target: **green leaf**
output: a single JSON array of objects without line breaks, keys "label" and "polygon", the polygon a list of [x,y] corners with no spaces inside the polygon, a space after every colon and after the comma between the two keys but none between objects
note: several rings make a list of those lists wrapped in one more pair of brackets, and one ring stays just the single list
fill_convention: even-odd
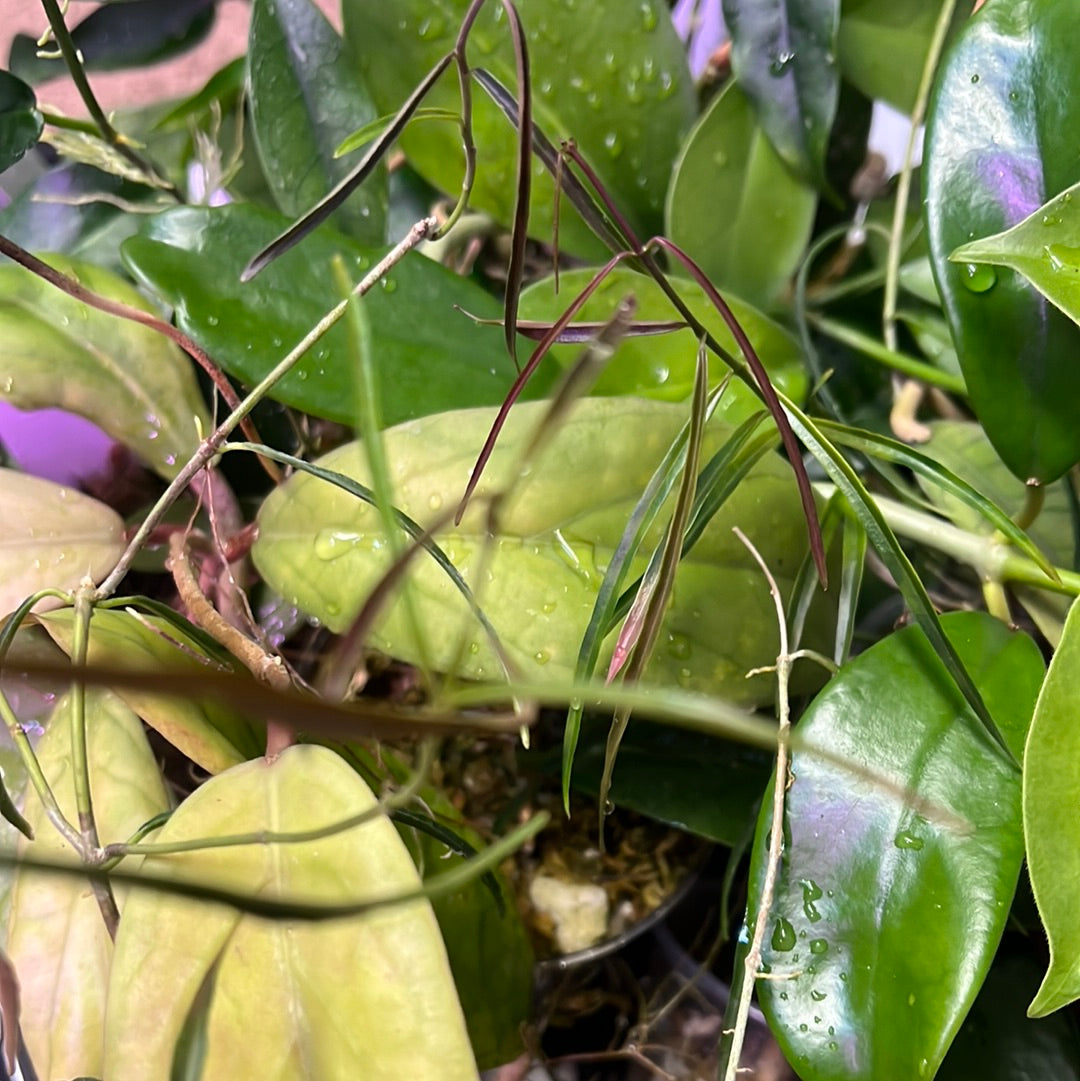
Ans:
[{"label": "green leaf", "polygon": [[[101,1077],[107,985],[113,947],[92,891],[75,878],[42,875],[30,868],[16,872],[7,932],[7,950],[19,974],[21,989],[21,1032],[40,1077]],[[91,786],[95,817],[102,844],[126,841],[143,823],[169,808],[169,798],[139,719],[118,697],[104,690],[87,690],[86,715]],[[61,698],[35,750],[46,778],[69,822],[77,820],[73,785],[70,723],[71,697]],[[74,862],[75,854],[52,826],[38,797],[29,789],[25,812],[35,829],[37,840],[19,845],[21,855]]]},{"label": "green leaf", "polygon": [[[28,596],[43,588],[75,589],[86,576],[99,583],[113,568],[125,548],[124,522],[111,508],[79,492],[55,484],[47,480],[0,467],[0,506],[4,507],[0,523],[0,616],[10,613]],[[56,601],[44,602],[55,606]]]},{"label": "green leaf", "polygon": [[[548,406],[530,402],[512,409],[462,524],[435,535],[444,551],[468,580],[512,659],[526,678],[569,681],[602,577],[636,500],[686,419],[685,407],[624,397],[581,399],[517,484],[520,458]],[[774,660],[778,641],[772,602],[749,555],[729,530],[736,523],[756,542],[784,589],[789,586],[806,549],[797,493],[789,468],[773,455],[757,463],[680,566],[672,606],[646,679],[714,692],[738,702],[759,702],[772,696],[771,681],[744,679],[747,669]],[[296,475],[271,495],[260,510],[259,535],[252,553],[259,570],[275,590],[337,631],[347,628],[388,567],[389,553],[378,514],[340,490],[307,475]],[[397,508],[424,525],[458,500],[496,415],[494,409],[444,413],[387,430],[385,446]],[[411,568],[412,597],[434,666],[475,680],[499,677],[498,661],[454,584],[424,555]],[[376,644],[407,659],[420,655],[402,605],[395,604],[376,625]],[[370,483],[361,446],[354,444],[328,454],[319,464]],[[509,486],[514,493],[502,506],[497,533],[489,547],[486,499]],[[630,572],[640,575],[648,552],[659,543],[665,517],[659,516]],[[705,434],[709,454],[730,434],[726,426],[712,423]]]},{"label": "green leaf", "polygon": [[35,145],[42,131],[43,123],[33,90],[21,80],[6,71],[0,70],[0,173],[23,157],[25,153]]},{"label": "green leaf", "polygon": [[[198,424],[207,432],[211,423],[187,358],[172,342],[148,327],[99,311],[67,295],[19,265],[0,265],[0,338],[4,343],[4,369],[0,384],[0,398],[26,410],[56,406],[86,417],[137,454],[164,477],[172,478],[199,445]],[[115,274],[88,263],[53,254],[46,262],[100,296],[157,314],[136,289]]]},{"label": "green leaf", "polygon": [[[675,34],[665,2],[643,0],[628,7],[624,0],[593,0],[589,3],[528,6],[522,11],[532,69],[534,119],[555,143],[572,136],[634,228],[646,237],[661,230],[664,192],[680,140],[695,115],[694,95],[682,45]],[[392,5],[379,0],[343,0],[344,30],[382,114],[395,111],[435,63],[451,49],[469,0],[400,0]],[[477,180],[470,203],[508,226],[513,216],[516,133],[483,92],[473,89],[473,126],[479,155]],[[457,195],[464,167],[459,135],[446,125],[425,123],[407,130],[401,144],[415,169],[444,191]],[[469,39],[469,63],[489,70],[508,88],[515,91],[515,65],[502,4],[487,4],[479,14]],[[552,178],[537,165],[532,188],[529,234],[549,242],[552,236],[554,191]],[[579,254],[599,253],[603,250],[564,200],[560,228],[560,247]],[[445,75],[425,105],[461,112],[456,78]]]},{"label": "green leaf", "polygon": [[[361,247],[328,229],[308,236],[302,248],[283,255],[247,285],[238,278],[248,259],[289,225],[286,218],[245,204],[217,208],[179,208],[154,217],[123,248],[123,256],[139,280],[175,306],[177,322],[231,374],[248,383],[258,382],[340,298],[329,268],[332,258],[340,253],[357,279],[381,258],[384,250]],[[413,256],[402,261],[364,300],[371,318],[375,360],[383,393],[380,410],[387,424],[451,408],[501,402],[515,375],[498,329],[482,337],[455,306],[485,317],[500,318],[502,308],[486,291],[422,257]],[[356,383],[343,325],[339,324],[271,392],[271,396],[306,412],[345,423],[355,421]],[[550,386],[551,379],[538,379],[526,396],[539,396]]]},{"label": "green leaf", "polygon": [[762,128],[781,159],[796,176],[819,186],[825,185],[825,153],[839,98],[839,72],[836,61],[837,33],[840,15],[840,0],[723,0],[724,19],[731,36],[731,63],[736,80],[753,104]]},{"label": "green leaf", "polygon": [[[254,0],[248,47],[248,91],[256,145],[263,169],[280,211],[293,218],[307,211],[352,170],[353,161],[336,159],[334,150],[358,125],[376,117],[375,109],[339,34],[310,0]],[[387,200],[386,170],[380,169],[357,191],[334,218],[336,226],[362,242],[376,245],[384,241]]]},{"label": "green leaf", "polygon": [[1024,832],[1032,887],[1050,947],[1050,964],[1044,979],[1028,1011],[1030,1016],[1039,1017],[1050,1013],[1080,997],[1080,927],[1075,918],[1075,883],[1080,872],[1080,849],[1075,802],[1080,786],[1080,731],[1076,724],[1076,683],[1080,669],[1080,604],[1074,602],[1066,621],[1061,641],[1052,659],[1038,701],[1026,748],[1023,782]]},{"label": "green leaf", "polygon": [[817,202],[816,192],[791,175],[760,128],[744,92],[735,84],[731,84],[712,102],[683,145],[669,186],[666,204],[666,234],[699,264],[715,285],[764,306],[775,301],[799,265],[809,238]]},{"label": "green leaf", "polygon": [[[355,1078],[377,1081],[430,1077],[454,1081],[476,1081],[476,1070],[438,926],[428,902],[417,900],[350,918],[312,924],[266,921],[224,907],[140,890],[130,897],[119,931],[109,991],[105,1076],[154,1081],[167,1075],[178,1034],[207,971],[222,952],[210,1014],[206,1078],[287,1077],[296,1081]],[[210,849],[147,859],[144,868],[173,877],[284,900],[353,903],[417,889],[420,877],[392,824],[381,815],[363,824],[315,841]],[[272,761],[260,758],[211,779],[183,803],[159,834],[160,842],[178,842],[260,831],[293,832],[327,826],[376,805],[364,781],[335,753],[317,746],[292,746]]]},{"label": "green leaf", "polygon": [[[910,114],[915,102],[918,86],[925,64],[935,24],[941,9],[941,0],[844,0],[838,34],[838,56],[841,74],[868,98],[884,100],[906,114]],[[952,26],[954,31],[970,16],[970,5],[958,4]]]},{"label": "green leaf", "polygon": [[[714,737],[635,719],[620,743],[611,792],[615,804],[721,844],[733,846],[745,835],[769,774],[770,758],[757,748],[741,747]],[[598,794],[606,741],[602,733],[593,733],[593,740],[583,736],[575,757],[573,781],[576,788],[594,795]]]},{"label": "green leaf", "polygon": [[[206,771],[214,774],[261,752],[260,739],[253,724],[219,702],[194,695],[188,698],[156,694],[143,690],[123,688],[116,692],[146,723]],[[201,672],[222,670],[222,656],[209,656],[195,638],[180,631],[174,622],[129,611],[96,609],[91,620],[87,664],[164,671],[173,676],[189,674],[193,690],[197,688]],[[74,613],[69,609],[38,616],[38,620],[58,645],[70,654]]]},{"label": "green leaf", "polygon": [[1002,233],[963,245],[950,255],[950,262],[988,264],[1008,267],[1024,275],[1039,292],[1075,322],[1080,322],[1080,206],[1074,206],[1074,195],[1080,194],[1080,184],[1075,184],[1036,210],[1021,222]]},{"label": "green leaf", "polygon": [[201,88],[177,103],[154,123],[153,132],[166,131],[185,127],[188,121],[208,116],[215,105],[225,114],[239,101],[244,92],[246,65],[246,57],[240,56],[230,61],[212,75]]},{"label": "green leaf", "polygon": [[[670,401],[684,400],[691,394],[697,343],[690,329],[653,337],[624,337],[593,387],[593,393],[602,396],[629,394]],[[803,400],[809,385],[798,344],[786,330],[737,297],[727,297],[729,306],[753,345],[775,386],[796,400]],[[633,295],[637,302],[636,320],[669,320],[677,317],[670,301],[654,281],[622,267],[609,275],[575,317],[581,322],[608,320],[624,296]],[[519,308],[520,319],[554,321],[594,276],[593,270],[580,269],[560,273],[560,295],[555,293],[554,278],[545,278],[523,291]],[[670,275],[669,279],[695,315],[723,347],[738,355],[739,348],[729,329],[696,283]],[[760,408],[760,401],[745,387],[733,380],[723,395],[714,416],[735,425]],[[579,346],[557,346],[550,352],[563,367],[570,367],[580,352]],[[711,382],[718,382],[727,369],[710,353]]]},{"label": "green leaf", "polygon": [[1080,458],[1080,432],[1072,405],[1080,395],[1080,370],[1075,363],[1080,331],[1019,274],[978,264],[956,264],[948,258],[961,244],[1008,229],[1033,213],[1051,196],[1080,180],[1080,166],[1072,133],[1080,122],[1080,70],[1070,59],[1080,47],[1080,26],[1070,10],[1053,0],[1034,0],[1019,6],[1009,0],[989,0],[962,30],[940,71],[928,121],[924,172],[926,217],[934,271],[974,411],[1006,465],[1022,480],[1053,481]]},{"label": "green leaf", "polygon": [[[910,626],[887,637],[842,668],[803,716],[786,796],[784,853],[763,956],[773,977],[757,985],[762,1007],[789,1060],[805,1081],[836,1081],[932,1077],[979,990],[1004,927],[1023,856],[1019,774],[977,737],[970,710],[921,630]],[[981,612],[944,615],[940,621],[1012,748],[1020,751],[1042,677],[1042,658],[1033,641]],[[756,913],[760,898],[773,800],[769,791],[755,837],[749,912]],[[815,745],[846,758],[862,775],[814,756]],[[875,775],[895,786],[892,791],[874,782]]]},{"label": "green leaf", "polygon": [[[128,0],[128,2],[105,4],[70,28],[72,40],[82,57],[87,71],[114,71],[132,67],[154,64],[182,54],[198,45],[212,29],[217,9],[215,0]],[[17,33],[12,43],[9,62],[12,70],[29,83],[36,84],[66,72],[64,60],[41,58],[35,37]]]}]

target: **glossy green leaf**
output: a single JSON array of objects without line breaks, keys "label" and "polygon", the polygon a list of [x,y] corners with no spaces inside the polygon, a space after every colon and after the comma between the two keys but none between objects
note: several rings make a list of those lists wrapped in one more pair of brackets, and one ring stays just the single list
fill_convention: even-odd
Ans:
[{"label": "glossy green leaf", "polygon": [[[12,612],[27,596],[43,588],[75,589],[86,576],[99,583],[114,567],[125,547],[124,522],[111,508],[79,492],[27,474],[0,467],[0,506],[4,507],[0,523],[0,616]],[[57,601],[47,600],[41,606],[55,606]]]},{"label": "glossy green leaf", "polygon": [[[665,2],[645,0],[629,6],[622,0],[595,0],[587,4],[525,5],[521,13],[527,37],[532,70],[534,119],[555,143],[572,136],[634,228],[647,237],[661,230],[664,192],[679,142],[694,117],[694,93],[681,43],[675,34]],[[343,0],[344,27],[381,113],[392,113],[453,44],[469,0],[405,0],[389,5],[380,0]],[[473,88],[473,124],[479,159],[472,204],[508,226],[513,217],[516,133],[483,92]],[[440,123],[410,127],[401,140],[411,164],[430,181],[455,196],[461,184],[463,159],[459,134]],[[509,89],[514,90],[515,65],[502,4],[486,4],[478,17],[469,40],[469,62],[489,70]],[[553,180],[539,165],[533,178],[529,231],[533,236],[549,242],[552,234]],[[560,228],[560,247],[584,254],[603,250],[564,200]],[[424,105],[460,111],[456,77],[446,75]]]},{"label": "glossy green leaf", "polygon": [[[892,634],[843,667],[811,705],[798,726],[803,745],[793,754],[785,807],[785,847],[763,955],[773,977],[757,985],[762,1006],[789,1059],[804,1081],[877,1081],[882,1078],[932,1078],[979,989],[1004,928],[1023,856],[1019,773],[976,736],[969,708],[919,627],[909,627]],[[940,621],[1013,750],[1020,754],[1042,677],[1043,663],[1035,642],[981,612],[944,615]],[[772,809],[769,791],[755,837],[749,912],[758,906]],[[861,775],[813,756],[817,745],[869,772]],[[895,791],[874,783],[870,773],[889,781]]]},{"label": "glossy green leaf", "polygon": [[[55,406],[86,417],[137,454],[164,477],[173,477],[199,445],[199,427],[209,432],[210,421],[188,360],[174,343],[149,328],[91,308],[17,265],[0,265],[0,339],[4,344],[3,374],[0,378],[0,398],[26,410]],[[76,278],[87,290],[143,311],[154,311],[136,289],[113,273],[87,263],[55,255],[47,260],[54,268]]]},{"label": "glossy green leaf", "polygon": [[[248,47],[248,92],[256,145],[263,168],[280,211],[293,218],[305,213],[353,169],[353,160],[335,158],[335,150],[350,132],[377,115],[342,39],[311,0],[254,0]],[[381,168],[358,189],[333,219],[336,226],[363,243],[376,244],[384,242],[387,194],[386,171]]]},{"label": "glossy green leaf", "polygon": [[1022,274],[1048,299],[1075,322],[1080,322],[1080,204],[1080,197],[1080,184],[1075,184],[1036,210],[1021,222],[1002,233],[963,245],[951,254],[950,260],[959,263],[987,264],[1008,267]]},{"label": "glossy green leaf", "polygon": [[[620,742],[611,792],[615,804],[721,844],[733,846],[745,835],[769,775],[770,757],[759,749],[743,747],[709,736],[635,719]],[[573,780],[574,788],[596,796],[604,762],[604,739],[595,731],[592,738],[584,735],[575,755]]]},{"label": "glossy green leaf", "polygon": [[[528,679],[571,680],[578,650],[606,567],[636,500],[686,419],[686,407],[625,397],[581,399],[503,504],[498,533],[487,552],[486,498],[517,481],[518,462],[547,406],[537,402],[519,405],[511,412],[462,524],[435,534],[441,546],[469,582],[511,658]],[[759,547],[784,589],[788,586],[807,548],[796,488],[788,467],[776,456],[756,464],[681,565],[659,648],[645,678],[719,693],[739,702],[758,702],[772,695],[770,682],[744,679],[747,669],[773,661],[777,646],[773,605],[750,556],[729,530],[738,523]],[[377,512],[309,475],[296,475],[271,495],[261,509],[253,559],[274,590],[338,631],[347,628],[388,567],[389,554]],[[459,500],[496,412],[480,409],[431,416],[386,431],[385,444],[397,507],[423,525]],[[424,555],[412,565],[413,599],[434,666],[475,679],[497,679],[501,670],[486,639],[452,582]],[[395,604],[377,624],[376,644],[407,659],[420,655],[401,604]],[[318,463],[368,483],[369,477],[361,446],[353,443],[328,455]],[[725,425],[713,424],[706,431],[706,451],[711,454],[729,435]],[[660,542],[663,514],[645,539],[644,553]],[[644,555],[630,569],[641,574]]]},{"label": "glossy green leaf", "polygon": [[[838,34],[838,56],[841,73],[868,98],[884,100],[903,112],[911,113],[941,5],[940,0],[844,0]],[[953,25],[954,32],[970,15],[970,5],[957,4]]]},{"label": "glossy green leaf", "polygon": [[1080,997],[1080,926],[1075,917],[1075,883],[1080,871],[1080,850],[1077,815],[1071,813],[1080,787],[1080,729],[1076,724],[1076,683],[1080,669],[1080,605],[1074,601],[1039,697],[1025,753],[1023,787],[1024,830],[1031,885],[1050,946],[1050,966],[1028,1011],[1031,1016],[1045,1016]]},{"label": "glossy green leaf", "polygon": [[[21,987],[21,1032],[40,1078],[100,1077],[103,1063],[106,992],[113,950],[98,904],[84,882],[23,869],[16,873],[7,932],[7,950],[17,970]],[[125,842],[145,822],[169,808],[169,799],[139,718],[116,696],[106,691],[88,690],[86,708],[91,787],[96,822],[102,843]],[[68,821],[77,821],[72,772],[70,721],[71,698],[60,699],[36,752],[43,771]],[[21,854],[46,859],[74,860],[74,853],[50,823],[36,794],[27,794],[26,813],[35,829],[36,841],[20,845]]]},{"label": "glossy green leaf", "polygon": [[1035,212],[1048,198],[1080,180],[1080,163],[1072,133],[1080,121],[1080,69],[1070,59],[1080,47],[1080,25],[1069,8],[1051,0],[1034,0],[1019,6],[1009,0],[989,0],[963,28],[940,71],[928,121],[924,169],[926,219],[936,279],[975,413],[1004,461],[1021,480],[1052,481],[1080,459],[1080,432],[1072,405],[1080,395],[1080,370],[1075,363],[1080,331],[1017,272],[974,263],[957,265],[948,258],[959,245],[1006,230]]},{"label": "glossy green leaf", "polygon": [[[206,771],[214,774],[261,752],[260,739],[254,726],[231,708],[208,698],[164,696],[129,687],[117,690],[124,701],[157,732]],[[142,615],[129,611],[98,609],[91,620],[87,664],[148,670],[160,669],[173,674],[189,674],[195,692],[202,672],[221,670],[222,656],[208,657],[200,642],[159,617]],[[70,609],[42,615],[38,619],[61,648],[70,653],[74,613]]]},{"label": "glossy green leaf", "polygon": [[[216,0],[129,0],[129,2],[104,4],[79,21],[68,20],[72,39],[88,71],[111,71],[157,63],[182,54],[200,43],[212,29],[216,13]],[[63,60],[42,58],[35,37],[17,33],[12,43],[9,66],[29,83],[37,83],[67,72]]]},{"label": "glossy green leaf", "polygon": [[699,264],[715,285],[760,305],[774,302],[797,269],[809,238],[817,202],[815,191],[791,175],[760,128],[748,100],[738,85],[732,83],[712,102],[683,145],[668,190],[666,205],[666,234]]},{"label": "glossy green leaf", "polygon": [[[205,1077],[247,1081],[272,1077],[317,1081],[398,1081],[402,1078],[476,1079],[476,1070],[437,923],[428,902],[419,899],[355,917],[314,924],[257,919],[217,905],[140,891],[130,897],[119,931],[110,987],[105,1079],[157,1081],[167,1076],[177,1036],[208,968],[221,956],[210,1017]],[[147,860],[143,867],[159,873],[280,899],[354,903],[416,889],[420,882],[413,862],[390,821],[380,815],[363,824],[316,841],[210,849]],[[263,831],[292,832],[325,826],[375,806],[375,799],[361,778],[336,754],[320,746],[293,746],[271,761],[261,758],[214,777],[185,801],[158,835],[162,843]]]},{"label": "glossy green leaf", "polygon": [[[340,298],[329,268],[333,257],[340,253],[357,279],[381,258],[383,250],[360,247],[333,231],[321,230],[306,239],[303,246],[282,256],[247,285],[238,279],[249,258],[288,226],[288,220],[247,204],[216,208],[182,208],[153,217],[123,248],[124,257],[139,280],[174,305],[178,324],[234,376],[249,383],[258,382]],[[374,355],[382,389],[381,413],[386,424],[451,408],[501,402],[515,375],[498,329],[483,337],[455,305],[484,317],[500,318],[501,307],[486,291],[418,255],[401,262],[383,283],[364,298],[373,328]],[[312,414],[347,423],[355,421],[356,377],[342,324],[337,325],[271,393],[272,397]],[[551,382],[540,379],[529,395],[541,395]]]},{"label": "glossy green leaf", "polygon": [[230,61],[212,75],[201,88],[177,103],[154,123],[154,132],[184,127],[189,120],[208,115],[216,105],[224,114],[239,101],[244,91],[246,70],[246,57],[240,56]]},{"label": "glossy green leaf", "polygon": [[34,91],[21,80],[6,71],[0,70],[0,172],[2,172],[21,158],[37,141],[43,126],[42,117],[38,110]]},{"label": "glossy green leaf", "polygon": [[763,131],[790,171],[811,183],[824,185],[826,149],[837,107],[840,81],[836,58],[840,0],[723,0],[724,20],[731,36],[731,63],[735,78],[754,106]]},{"label": "glossy green leaf", "polygon": [[[594,385],[593,394],[605,396],[628,394],[670,401],[686,400],[691,392],[698,344],[690,329],[653,337],[624,337]],[[775,386],[796,400],[802,400],[809,386],[798,344],[786,330],[737,297],[727,297],[729,305],[753,345]],[[637,303],[636,320],[670,320],[678,316],[655,281],[626,269],[617,269],[607,277],[580,311],[576,321],[606,321],[623,298],[632,294]],[[556,295],[553,278],[544,278],[523,291],[519,308],[520,319],[554,321],[594,275],[593,270],[580,269],[560,273],[560,293]],[[697,317],[722,346],[737,354],[739,349],[729,329],[696,283],[676,277],[669,279]],[[732,380],[714,415],[734,425],[760,409],[760,402],[747,388]],[[580,346],[556,346],[551,352],[561,365],[568,368],[580,354]],[[710,380],[717,383],[728,370],[710,353]]]},{"label": "glossy green leaf", "polygon": [[1078,1081],[1080,1077],[1080,1035],[1075,1019],[1061,1012],[1047,1019],[1032,1020],[1025,1015],[1026,1007],[1039,984],[1040,966],[1026,949],[1022,950],[1007,939],[996,956],[982,988],[947,1055],[936,1081],[1016,1081],[1021,1078],[1052,1078],[1056,1081]]}]

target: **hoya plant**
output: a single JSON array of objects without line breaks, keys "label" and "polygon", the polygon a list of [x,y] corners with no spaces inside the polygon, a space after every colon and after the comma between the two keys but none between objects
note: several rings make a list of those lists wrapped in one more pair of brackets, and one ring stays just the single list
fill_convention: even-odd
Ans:
[{"label": "hoya plant", "polygon": [[[1080,946],[1073,893],[1080,874],[1080,734],[1073,715],[1080,656],[1077,477],[1080,320],[1080,24],[1061,0],[640,0],[343,0],[332,21],[310,0],[252,0],[247,50],[189,97],[107,114],[93,92],[96,71],[141,68],[196,47],[219,5],[133,0],[65,8],[41,0],[41,39],[16,37],[0,82],[0,401],[17,410],[60,410],[93,423],[113,449],[76,484],[39,477],[13,449],[0,470],[0,715],[4,719],[1,1004],[4,1070],[27,1078],[458,1079],[552,1055],[551,973],[621,932],[618,862],[636,844],[672,882],[700,864],[700,839],[725,854],[719,919],[691,929],[731,992],[709,1048],[679,1058],[662,1036],[676,1001],[622,1016],[607,1044],[560,1052],[605,1074],[735,1078],[758,1006],[792,1074],[807,1081],[1080,1076]],[[85,108],[64,116],[35,88],[64,71]]]}]

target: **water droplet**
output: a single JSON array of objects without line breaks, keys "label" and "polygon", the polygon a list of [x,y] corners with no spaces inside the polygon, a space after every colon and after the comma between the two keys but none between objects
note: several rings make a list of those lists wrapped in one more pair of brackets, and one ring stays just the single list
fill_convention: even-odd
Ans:
[{"label": "water droplet", "polygon": [[611,73],[615,72],[617,68],[617,58],[614,51],[609,50],[605,54],[602,62],[605,69]]},{"label": "water droplet", "polygon": [[788,996],[787,992],[781,992],[779,996],[781,1000],[787,1001]]},{"label": "water droplet", "polygon": [[929,1073],[929,1063],[927,1059],[924,1058],[920,1060],[918,1069],[920,1077],[926,1077]]},{"label": "water droplet", "polygon": [[803,896],[803,909],[806,916],[811,922],[815,922],[821,918],[821,914],[814,903],[823,896],[823,892],[813,880],[807,879],[801,881]]},{"label": "water droplet", "polygon": [[997,276],[993,267],[985,264],[967,263],[963,268],[962,282],[969,291],[977,293],[987,292],[996,284]]},{"label": "water droplet", "polygon": [[838,1044],[834,1039],[833,1041],[829,1041],[828,1046],[829,1050],[834,1051],[838,1050]]},{"label": "water droplet", "polygon": [[840,979],[842,982],[846,982],[848,977],[846,972],[841,972],[840,975]]},{"label": "water droplet", "polygon": [[827,940],[820,938],[810,941],[810,949],[812,954],[819,956],[823,955],[828,951],[829,945]]},{"label": "water droplet", "polygon": [[816,990],[812,990],[810,994],[813,1001],[820,1002],[824,1000],[827,996],[826,992],[821,992]]},{"label": "water droplet", "polygon": [[1042,225],[1048,227],[1059,225],[1061,220],[1059,217],[1051,214],[1043,214],[1041,220]]},{"label": "water droplet", "polygon": [[640,5],[640,9],[643,29],[647,32],[653,31],[657,25],[657,14],[652,4],[648,0],[644,0]]},{"label": "water droplet", "polygon": [[1010,101],[1015,103],[1019,101],[1020,97],[1020,93],[1015,90],[1010,91],[1008,96]]},{"label": "water droplet", "polygon": [[717,169],[723,169],[727,164],[729,159],[727,153],[721,149],[714,152],[712,157],[713,163]]},{"label": "water droplet", "polygon": [[550,651],[543,649],[534,652],[533,658],[536,663],[541,666],[546,665],[550,659]]},{"label": "water droplet", "polygon": [[603,812],[605,816],[611,815],[615,810],[615,803],[610,799],[606,799],[603,808]]},{"label": "water droplet", "polygon": [[541,81],[539,88],[541,95],[547,97],[551,95],[553,91],[553,86],[551,80],[546,78]]},{"label": "water droplet", "polygon": [[469,643],[468,647],[468,651],[471,655],[475,655],[479,653],[480,647],[479,642],[474,641]]},{"label": "water droplet", "polygon": [[778,917],[775,924],[771,940],[772,949],[779,952],[789,952],[796,946],[796,935],[792,925],[786,918]]},{"label": "water droplet", "polygon": [[543,604],[541,609],[544,614],[551,614],[556,610],[557,604],[554,600],[550,600]]},{"label": "water droplet", "polygon": [[428,499],[428,507],[433,511],[438,511],[443,506],[443,499],[440,493],[432,493]]},{"label": "water droplet", "polygon": [[643,102],[645,97],[644,92],[637,80],[632,78],[627,81],[625,89],[628,101],[632,104],[639,104]]},{"label": "water droplet", "polygon": [[14,380],[10,377],[6,377],[0,385],[0,392],[7,394],[11,394],[14,389]]},{"label": "water droplet", "polygon": [[898,833],[894,838],[894,846],[900,849],[913,850],[917,851],[922,849],[925,843],[923,839],[910,831],[905,830]]},{"label": "water droplet", "polygon": [[595,91],[590,91],[586,97],[587,104],[594,110],[599,110],[602,104],[602,100],[599,94]]},{"label": "water droplet", "polygon": [[424,18],[419,25],[417,33],[422,40],[430,40],[438,37],[443,33],[445,26],[443,19],[437,15],[433,15]]},{"label": "water droplet", "polygon": [[207,322],[209,326],[214,327],[218,326],[219,322],[219,318],[214,315],[209,315],[207,318]]},{"label": "water droplet", "polygon": [[679,671],[676,678],[679,686],[684,689],[689,689],[692,683],[692,674],[690,668],[682,667]]},{"label": "water droplet", "polygon": [[791,51],[785,50],[776,54],[769,66],[769,70],[771,75],[778,77],[783,74],[790,65],[795,60],[795,53]]},{"label": "water droplet", "polygon": [[916,1002],[916,997],[914,993],[909,993],[907,1000],[909,1007],[914,1006]]},{"label": "water droplet", "polygon": [[309,372],[305,369],[302,368],[297,370],[296,374],[298,380],[302,382],[306,382],[309,377]]},{"label": "water droplet", "polygon": [[675,87],[674,78],[670,72],[665,70],[660,72],[659,83],[659,91],[658,95],[661,100],[668,98],[674,91]]},{"label": "water droplet", "polygon": [[680,633],[672,633],[668,635],[668,651],[670,655],[678,659],[684,660],[689,659],[692,650],[691,643],[688,637]]},{"label": "water droplet", "polygon": [[970,79],[972,84],[977,84],[980,80],[980,75],[977,73],[973,73]]},{"label": "water droplet", "polygon": [[359,535],[355,532],[332,528],[320,530],[316,537],[314,543],[314,549],[317,557],[325,562],[335,560],[354,548],[360,540]]},{"label": "water droplet", "polygon": [[800,1031],[804,1033],[808,1031],[809,1026],[805,1023],[800,1023]]},{"label": "water droplet", "polygon": [[384,278],[381,283],[383,291],[390,294],[396,291],[397,285],[396,281],[391,278]]},{"label": "water droplet", "polygon": [[275,335],[271,340],[271,344],[274,349],[278,349],[281,348],[283,343],[281,338]]}]

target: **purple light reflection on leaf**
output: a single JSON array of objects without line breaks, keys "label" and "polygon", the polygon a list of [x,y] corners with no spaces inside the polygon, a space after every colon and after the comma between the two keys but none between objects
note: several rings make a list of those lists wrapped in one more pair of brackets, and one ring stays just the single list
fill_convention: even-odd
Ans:
[{"label": "purple light reflection on leaf", "polygon": [[113,443],[112,439],[91,422],[79,416],[57,409],[23,411],[6,402],[0,402],[0,438],[11,459],[26,472],[62,484],[74,485],[85,478],[105,470]]},{"label": "purple light reflection on leaf", "polygon": [[721,10],[721,0],[678,0],[672,12],[673,23],[680,38],[688,43],[688,61],[693,78],[698,79],[703,74],[713,53],[728,37]]}]

